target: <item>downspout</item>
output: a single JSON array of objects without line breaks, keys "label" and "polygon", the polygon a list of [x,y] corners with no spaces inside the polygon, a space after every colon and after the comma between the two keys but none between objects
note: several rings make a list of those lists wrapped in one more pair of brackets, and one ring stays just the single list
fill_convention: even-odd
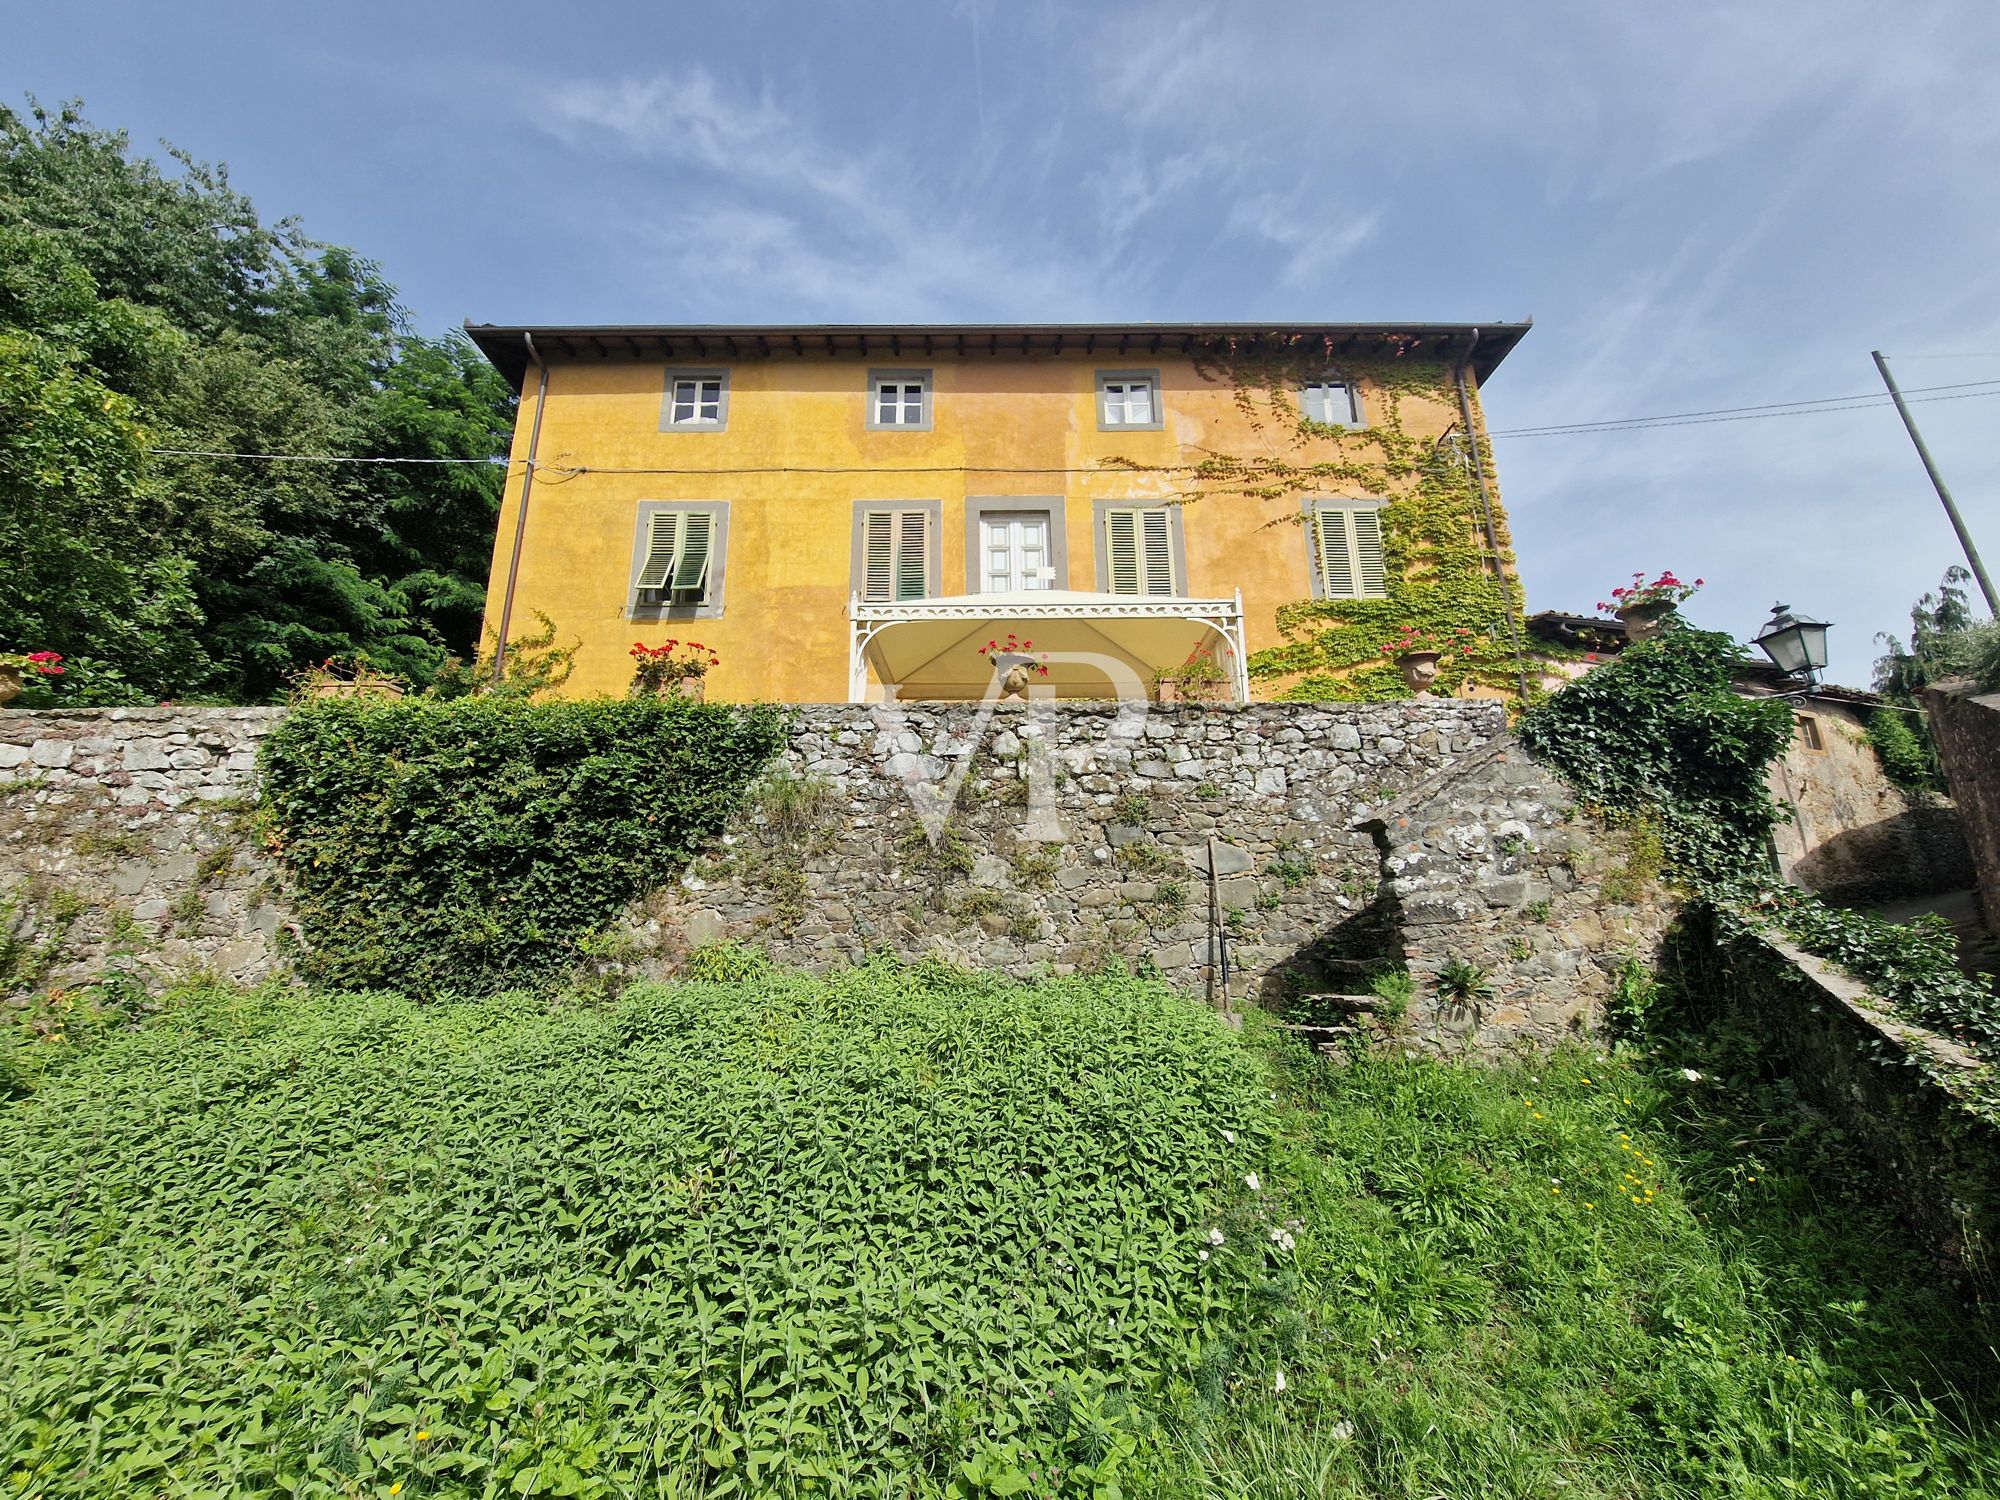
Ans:
[{"label": "downspout", "polygon": [[1456,367],[1454,375],[1463,425],[1477,487],[1488,553],[1496,578],[1502,583],[1502,600],[1517,665],[1517,676],[1521,700],[1524,706],[1528,702],[1529,688],[1523,642],[1501,553],[1487,476],[1485,458],[1481,450],[1467,382],[1467,373],[1473,355],[1481,340],[1481,329],[1472,329],[1471,341]]},{"label": "downspout", "polygon": [[496,684],[502,681],[518,575],[522,557],[526,521],[535,476],[538,447],[549,377],[548,368],[535,349],[531,334],[523,332],[523,340],[529,356],[539,370],[536,409],[525,466],[524,482],[498,628],[492,677]]}]

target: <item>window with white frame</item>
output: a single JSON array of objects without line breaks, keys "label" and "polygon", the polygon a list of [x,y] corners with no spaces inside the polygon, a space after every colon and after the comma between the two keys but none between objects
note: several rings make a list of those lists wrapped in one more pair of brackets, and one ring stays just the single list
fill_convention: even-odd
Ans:
[{"label": "window with white frame", "polygon": [[640,542],[633,603],[635,613],[687,609],[710,613],[718,612],[721,596],[721,568],[725,512],[720,508],[654,506],[642,512]]},{"label": "window with white frame", "polygon": [[661,424],[662,430],[719,430],[726,426],[728,385],[727,372],[719,370],[669,370]]},{"label": "window with white frame", "polygon": [[1166,507],[1113,507],[1103,511],[1104,581],[1109,593],[1130,595],[1171,596],[1181,593],[1173,531],[1173,517]]},{"label": "window with white frame", "polygon": [[981,592],[996,593],[1053,589],[1055,572],[1051,551],[1051,514],[1048,510],[988,511],[979,516]]},{"label": "window with white frame", "polygon": [[1162,427],[1158,376],[1150,372],[1101,372],[1098,381],[1100,427],[1108,429],[1157,428]]},{"label": "window with white frame", "polygon": [[931,377],[929,371],[877,371],[871,373],[870,387],[871,391],[868,425],[873,430],[928,430],[931,425]]},{"label": "window with white frame", "polygon": [[1306,419],[1322,424],[1354,427],[1362,425],[1359,393],[1351,384],[1331,377],[1306,382],[1299,390],[1300,413]]},{"label": "window with white frame", "polygon": [[933,506],[863,505],[857,510],[856,590],[865,602],[884,603],[923,599],[934,592],[936,538],[936,515]]},{"label": "window with white frame", "polygon": [[1386,572],[1379,507],[1339,501],[1315,503],[1310,516],[1316,595],[1328,599],[1369,599],[1386,597]]}]

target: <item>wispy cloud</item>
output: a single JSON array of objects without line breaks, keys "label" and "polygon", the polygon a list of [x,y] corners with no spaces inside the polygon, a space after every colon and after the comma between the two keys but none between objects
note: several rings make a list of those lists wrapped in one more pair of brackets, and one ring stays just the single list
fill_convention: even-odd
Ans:
[{"label": "wispy cloud", "polygon": [[1229,213],[1228,226],[1232,231],[1278,248],[1282,255],[1278,273],[1281,284],[1298,290],[1317,289],[1332,270],[1375,236],[1383,218],[1379,208],[1343,219],[1307,207],[1304,193],[1263,192],[1237,202]]}]

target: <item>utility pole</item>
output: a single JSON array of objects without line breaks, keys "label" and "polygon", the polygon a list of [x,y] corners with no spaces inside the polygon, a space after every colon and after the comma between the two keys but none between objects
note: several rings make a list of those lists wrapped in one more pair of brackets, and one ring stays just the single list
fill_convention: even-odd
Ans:
[{"label": "utility pole", "polygon": [[1964,521],[1924,441],[1890,372],[1884,354],[1873,350],[1872,357],[1954,529],[1970,567],[1982,591],[1990,614],[2000,620],[2000,600],[1982,562]]}]

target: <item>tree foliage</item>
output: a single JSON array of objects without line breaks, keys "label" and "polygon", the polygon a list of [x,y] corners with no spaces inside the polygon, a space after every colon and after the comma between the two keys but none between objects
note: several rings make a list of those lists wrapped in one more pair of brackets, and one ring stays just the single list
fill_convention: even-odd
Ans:
[{"label": "tree foliage", "polygon": [[310,241],[291,219],[267,225],[223,171],[170,150],[168,167],[134,153],[125,134],[92,128],[74,105],[0,112],[0,645],[54,649],[93,665],[64,682],[69,692],[125,681],[133,694],[269,699],[300,666],[333,655],[366,654],[376,666],[423,683],[475,637],[502,474],[496,466],[275,461],[216,456],[239,453],[316,455],[334,459],[492,459],[503,452],[511,423],[512,392],[461,336],[420,337],[377,265],[351,251]]}]

